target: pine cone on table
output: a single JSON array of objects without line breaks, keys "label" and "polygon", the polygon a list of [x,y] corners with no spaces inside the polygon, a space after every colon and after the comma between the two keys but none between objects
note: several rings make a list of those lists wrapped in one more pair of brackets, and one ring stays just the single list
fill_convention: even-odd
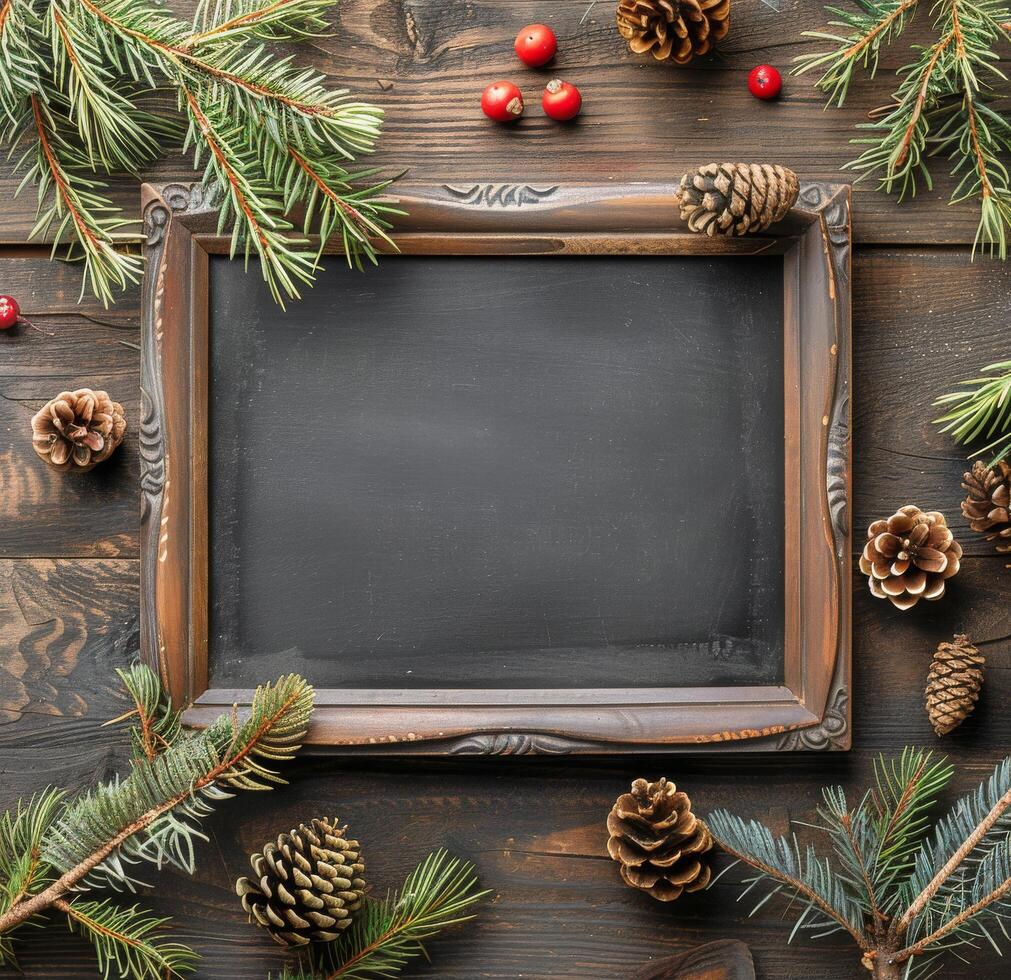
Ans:
[{"label": "pine cone on table", "polygon": [[965,634],[955,635],[953,642],[943,642],[939,644],[929,671],[927,686],[925,692],[928,717],[937,735],[942,736],[948,734],[961,724],[974,709],[982,687],[985,659],[971,643]]},{"label": "pine cone on table", "polygon": [[364,870],[358,841],[344,839],[346,829],[327,819],[314,819],[272,842],[249,858],[255,878],[239,878],[235,888],[250,919],[266,929],[278,945],[294,946],[336,939],[351,922],[353,914],[363,906],[366,885],[361,876]]},{"label": "pine cone on table", "polygon": [[732,163],[712,163],[685,174],[681,179],[677,196],[681,218],[686,221],[692,231],[714,236],[719,235],[734,236],[764,231],[772,224],[782,220],[797,200],[799,192],[799,179],[793,171],[779,165]]},{"label": "pine cone on table", "polygon": [[112,400],[107,392],[84,388],[73,392],[63,391],[39,410],[32,419],[33,447],[39,456],[58,469],[86,472],[109,457],[122,442],[126,428],[122,405]]},{"label": "pine cone on table", "polygon": [[974,463],[971,472],[964,473],[962,486],[968,493],[961,506],[962,513],[968,520],[973,531],[984,534],[987,541],[995,542],[995,548],[1000,553],[1011,553],[1011,463],[1002,459],[989,468],[979,460]]},{"label": "pine cone on table", "polygon": [[690,798],[664,777],[655,783],[639,778],[632,783],[631,790],[617,799],[607,819],[609,856],[620,864],[620,874],[626,884],[645,891],[659,901],[673,901],[684,893],[705,889],[712,873],[705,855],[713,848],[713,840],[704,823],[692,813]]},{"label": "pine cone on table", "polygon": [[909,609],[921,599],[936,600],[944,596],[946,580],[959,572],[962,549],[946,525],[944,516],[938,512],[923,512],[914,504],[902,508],[886,520],[874,521],[867,530],[868,540],[859,561],[860,570],[868,576],[870,592],[876,597],[888,599],[899,609]]},{"label": "pine cone on table", "polygon": [[650,52],[655,60],[672,60],[678,64],[687,64],[696,56],[708,53],[729,31],[730,0],[620,0],[615,14],[619,33],[628,41],[631,51],[637,54]]}]

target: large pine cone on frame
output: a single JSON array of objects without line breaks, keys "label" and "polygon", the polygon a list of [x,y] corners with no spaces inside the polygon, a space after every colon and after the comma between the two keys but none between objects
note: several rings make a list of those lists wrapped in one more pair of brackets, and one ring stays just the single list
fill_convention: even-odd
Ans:
[{"label": "large pine cone on frame", "polygon": [[607,846],[610,857],[619,863],[621,877],[628,885],[645,891],[659,901],[673,901],[684,893],[702,890],[708,885],[712,873],[706,856],[713,846],[712,836],[703,822],[692,813],[690,798],[664,777],[654,783],[638,778],[632,783],[631,790],[617,799],[607,819],[607,827],[610,835]]},{"label": "large pine cone on frame", "polygon": [[677,195],[680,215],[692,231],[709,235],[735,236],[764,231],[784,218],[796,201],[799,193],[799,179],[793,171],[778,165],[734,163],[712,163],[685,174],[681,179]]},{"label": "large pine cone on frame", "polygon": [[979,461],[975,462],[970,472],[964,474],[962,486],[968,493],[961,506],[962,513],[968,520],[972,530],[985,535],[987,541],[994,542],[998,553],[1011,553],[1011,463],[1001,459],[990,468]]},{"label": "large pine cone on frame", "polygon": [[946,580],[959,572],[962,549],[946,525],[944,516],[938,512],[922,512],[915,504],[903,507],[886,520],[874,521],[867,530],[868,540],[859,561],[860,570],[868,576],[870,592],[876,597],[888,599],[899,609],[909,609],[921,599],[936,600],[944,596]]},{"label": "large pine cone on frame", "polygon": [[122,405],[112,400],[107,392],[84,388],[73,392],[63,391],[39,410],[32,419],[33,447],[40,457],[58,469],[86,472],[109,457],[122,442],[126,428]]},{"label": "large pine cone on frame", "polygon": [[280,837],[249,857],[256,878],[240,878],[234,886],[251,920],[264,927],[279,945],[294,946],[336,939],[351,922],[353,914],[363,906],[366,885],[361,876],[365,870],[358,841],[345,839],[346,827],[338,827],[329,819],[315,819]]},{"label": "large pine cone on frame", "polygon": [[679,64],[688,64],[695,56],[707,54],[712,47],[725,37],[729,30],[730,0],[620,0],[615,14],[619,32],[628,42],[630,49],[637,54],[650,52],[655,60],[672,60]]}]

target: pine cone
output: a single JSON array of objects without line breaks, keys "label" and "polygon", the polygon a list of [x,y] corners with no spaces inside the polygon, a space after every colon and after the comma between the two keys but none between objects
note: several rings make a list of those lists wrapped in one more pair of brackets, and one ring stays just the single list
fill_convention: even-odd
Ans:
[{"label": "pine cone", "polygon": [[86,388],[71,392],[63,391],[35,414],[32,420],[33,446],[38,455],[58,469],[86,472],[109,457],[122,442],[126,428],[122,404],[112,401],[106,391],[95,391]]},{"label": "pine cone", "polygon": [[364,870],[358,841],[344,839],[346,827],[340,828],[327,819],[313,819],[309,825],[301,824],[298,828],[280,836],[249,858],[256,880],[244,877],[237,880],[235,888],[250,919],[265,928],[278,944],[289,946],[304,945],[313,941],[332,941],[351,923],[353,913],[362,907],[366,885],[361,876]]},{"label": "pine cone", "polygon": [[974,709],[983,683],[983,667],[986,660],[971,643],[966,635],[955,635],[953,642],[943,642],[939,644],[932,663],[925,692],[927,713],[931,724],[938,736],[946,735],[959,726]]},{"label": "pine cone", "polygon": [[729,32],[730,0],[620,0],[616,13],[617,26],[620,34],[628,41],[630,49],[638,55],[650,51],[656,61],[671,59],[679,64],[687,64],[697,55],[704,55]]},{"label": "pine cone", "polygon": [[869,577],[870,592],[876,597],[889,599],[898,609],[909,609],[921,599],[938,600],[945,594],[945,581],[959,572],[962,550],[947,527],[944,516],[938,512],[923,512],[915,505],[903,507],[888,519],[876,521],[868,527],[868,541],[859,560],[860,570]]},{"label": "pine cone", "polygon": [[799,179],[793,171],[778,165],[731,163],[711,163],[681,177],[677,198],[681,216],[693,231],[714,236],[719,235],[734,236],[764,231],[772,224],[782,220],[796,201],[799,193]]},{"label": "pine cone", "polygon": [[659,901],[673,901],[684,893],[704,889],[710,881],[711,870],[704,856],[714,844],[706,825],[692,813],[690,798],[664,778],[652,783],[637,778],[632,784],[631,792],[618,797],[607,819],[607,826],[610,836],[607,847],[611,858],[620,864],[620,874],[626,884],[645,891]]},{"label": "pine cone", "polygon": [[968,494],[961,506],[963,515],[968,518],[972,531],[986,534],[986,540],[996,542],[995,546],[998,553],[1011,553],[1011,463],[1003,459],[989,468],[979,461],[975,462],[970,472],[964,474],[962,486]]}]

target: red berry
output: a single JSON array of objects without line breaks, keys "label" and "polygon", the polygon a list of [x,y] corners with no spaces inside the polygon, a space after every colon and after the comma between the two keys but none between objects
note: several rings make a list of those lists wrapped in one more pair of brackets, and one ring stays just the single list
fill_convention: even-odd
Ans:
[{"label": "red berry", "polygon": [[485,115],[494,120],[501,122],[508,122],[515,121],[522,114],[524,107],[522,95],[518,87],[509,81],[500,81],[490,85],[484,90],[481,100],[481,108]]},{"label": "red berry", "polygon": [[20,316],[20,308],[18,303],[13,297],[6,295],[0,295],[0,330],[6,330],[14,326],[19,322]]},{"label": "red berry", "polygon": [[517,36],[514,46],[517,55],[524,64],[533,67],[539,67],[548,63],[555,55],[557,51],[557,40],[555,34],[548,26],[541,24],[532,24],[523,28]]},{"label": "red berry", "polygon": [[581,104],[581,94],[576,86],[558,79],[552,79],[546,87],[542,97],[542,107],[546,115],[553,119],[560,121],[566,121],[572,119],[580,112]]},{"label": "red berry", "polygon": [[759,65],[750,72],[748,78],[748,88],[752,95],[759,99],[768,100],[776,98],[782,90],[782,79],[780,73],[775,67],[768,65]]}]

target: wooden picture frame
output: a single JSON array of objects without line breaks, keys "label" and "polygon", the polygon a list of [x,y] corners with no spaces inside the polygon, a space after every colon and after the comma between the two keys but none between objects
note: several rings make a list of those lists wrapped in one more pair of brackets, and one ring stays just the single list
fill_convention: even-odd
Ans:
[{"label": "wooden picture frame", "polygon": [[[766,235],[731,239],[707,238],[682,230],[670,186],[635,184],[532,186],[516,184],[446,185],[398,188],[410,217],[397,222],[396,239],[404,254],[487,254],[780,255],[784,256],[786,524],[786,594],[784,682],[775,686],[648,689],[369,691],[319,691],[309,742],[351,752],[430,754],[606,753],[849,749],[850,741],[851,540],[847,514],[850,495],[850,190],[844,185],[805,183],[792,213]],[[143,208],[148,262],[144,288],[141,451],[142,459],[142,654],[160,673],[177,703],[189,703],[187,722],[203,724],[234,703],[248,705],[251,691],[208,689],[207,344],[209,255],[227,252],[228,241],[216,234],[216,216],[198,185],[144,185]]]}]

